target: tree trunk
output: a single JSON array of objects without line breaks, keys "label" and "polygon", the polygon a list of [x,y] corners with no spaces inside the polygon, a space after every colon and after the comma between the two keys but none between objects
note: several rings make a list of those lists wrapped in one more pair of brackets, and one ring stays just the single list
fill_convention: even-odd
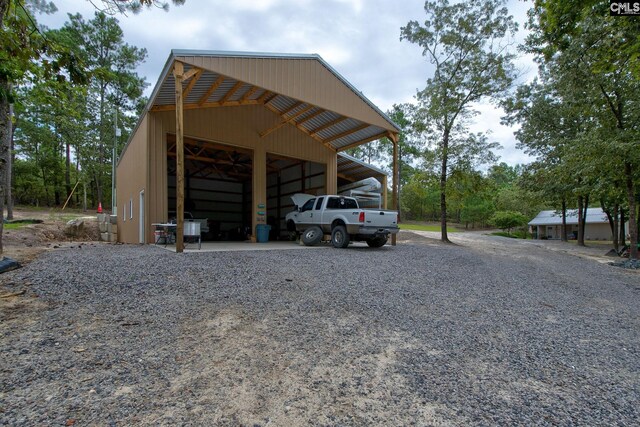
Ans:
[{"label": "tree trunk", "polygon": [[583,213],[582,208],[583,201],[584,201],[582,196],[578,196],[578,245],[580,246],[584,246],[584,224],[585,224],[582,218]]},{"label": "tree trunk", "polygon": [[562,202],[562,208],[561,206],[562,212],[562,224],[561,239],[564,243],[568,241],[567,231],[566,214],[566,201],[563,197]]},{"label": "tree trunk", "polygon": [[14,162],[14,139],[15,127],[13,124],[13,104],[9,104],[9,125],[10,129],[9,144],[9,152],[7,157],[6,180],[6,186],[7,184],[6,192],[7,214],[7,220],[14,220],[13,209],[13,205],[14,205],[12,192],[13,174],[12,166]]},{"label": "tree trunk", "polygon": [[633,169],[631,163],[627,161],[624,165],[627,195],[629,207],[629,223],[630,245],[630,259],[638,259],[638,226],[636,214],[636,201],[633,177]]},{"label": "tree trunk", "polygon": [[[0,256],[3,252],[2,237],[3,232],[4,206],[6,182],[7,157],[10,140],[10,134],[9,101],[8,96],[10,88],[10,84],[4,75],[0,73]],[[0,26],[6,10],[7,2],[0,0]]]},{"label": "tree trunk", "polygon": [[625,211],[621,206],[620,211],[620,219],[618,235],[619,243],[620,247],[624,247],[626,245],[625,218],[626,218],[625,213]]},{"label": "tree trunk", "polygon": [[65,184],[67,199],[70,195],[72,190],[70,172],[71,174],[71,161],[70,144],[67,140],[66,145],[65,174]]},{"label": "tree trunk", "polygon": [[447,173],[448,153],[449,130],[445,129],[443,137],[440,182],[440,207],[441,237],[442,242],[449,242],[447,231],[447,217],[446,194]]}]

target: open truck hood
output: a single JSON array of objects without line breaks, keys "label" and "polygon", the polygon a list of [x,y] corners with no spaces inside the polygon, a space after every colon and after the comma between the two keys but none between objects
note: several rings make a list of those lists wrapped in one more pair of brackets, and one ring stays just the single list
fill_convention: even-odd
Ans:
[{"label": "open truck hood", "polygon": [[307,201],[317,196],[301,193],[297,193],[293,195],[292,194],[291,198],[296,206],[298,207],[302,207]]}]

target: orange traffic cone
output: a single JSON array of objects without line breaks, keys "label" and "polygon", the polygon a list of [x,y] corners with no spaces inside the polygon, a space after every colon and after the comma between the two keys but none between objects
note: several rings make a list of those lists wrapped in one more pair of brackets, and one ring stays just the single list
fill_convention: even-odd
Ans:
[{"label": "orange traffic cone", "polygon": [[97,208],[97,213],[101,214],[103,211],[102,207],[101,202],[99,202],[98,209]]}]

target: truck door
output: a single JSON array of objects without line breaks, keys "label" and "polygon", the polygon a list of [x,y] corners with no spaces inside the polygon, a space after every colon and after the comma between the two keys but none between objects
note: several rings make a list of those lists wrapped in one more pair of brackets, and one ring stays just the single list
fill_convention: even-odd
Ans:
[{"label": "truck door", "polygon": [[297,223],[303,226],[302,228],[307,228],[313,224],[314,216],[314,208],[316,200],[315,198],[312,198],[307,201],[303,205],[300,210],[297,217],[298,218]]},{"label": "truck door", "polygon": [[323,213],[322,207],[324,199],[324,197],[317,197],[315,205],[313,210],[312,219],[312,223],[316,225],[321,225],[322,223],[322,211]]}]

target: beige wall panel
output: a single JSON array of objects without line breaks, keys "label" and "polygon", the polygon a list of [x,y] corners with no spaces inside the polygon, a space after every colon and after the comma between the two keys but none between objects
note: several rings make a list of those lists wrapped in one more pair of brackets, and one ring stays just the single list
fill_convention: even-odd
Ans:
[{"label": "beige wall panel", "polygon": [[[140,191],[145,190],[145,197],[150,192],[146,190],[147,182],[147,160],[148,156],[147,141],[149,130],[149,118],[145,117],[138,128],[136,133],[132,138],[117,167],[116,173],[117,193],[118,241],[126,243],[139,243],[140,208],[139,203]],[[131,205],[133,209],[133,216],[131,212]]]},{"label": "beige wall panel", "polygon": [[[184,112],[184,130],[185,136],[253,149],[264,148],[266,152],[294,158],[307,160],[325,164],[329,161],[335,162],[336,153],[291,125],[286,125],[261,139],[258,133],[278,123],[281,119],[275,114],[262,106],[242,106],[240,107],[214,108],[195,110],[188,110]],[[163,112],[155,114],[163,124],[165,133],[175,133],[175,112]]]},{"label": "beige wall panel", "polygon": [[181,61],[200,67],[303,101],[308,102],[319,107],[381,127],[396,132],[395,128],[320,62],[314,59],[295,59],[223,57],[203,57],[186,56],[177,58]]},{"label": "beige wall panel", "polygon": [[152,242],[153,229],[149,224],[166,222],[168,220],[167,215],[167,160],[167,151],[166,140],[163,125],[163,121],[153,112],[148,114],[150,120],[149,129],[149,191],[147,196],[148,214],[148,233],[147,242]]}]

